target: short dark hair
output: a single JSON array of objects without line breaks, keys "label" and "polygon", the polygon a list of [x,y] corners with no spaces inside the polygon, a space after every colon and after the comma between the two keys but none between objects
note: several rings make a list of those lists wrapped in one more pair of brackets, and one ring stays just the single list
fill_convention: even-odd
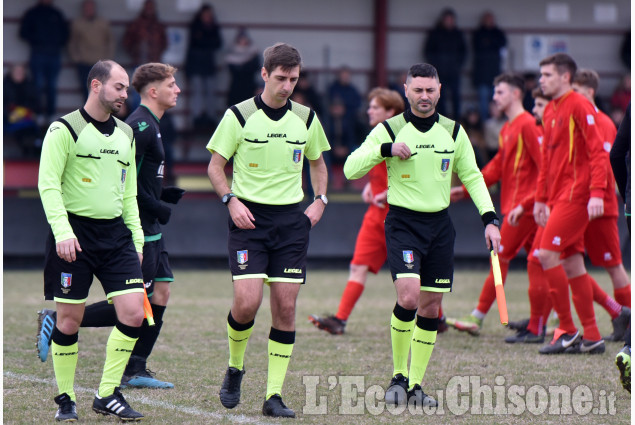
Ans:
[{"label": "short dark hair", "polygon": [[531,93],[533,99],[540,98],[546,99],[547,100],[551,100],[551,97],[544,94],[544,93],[540,87],[539,86],[535,88],[534,88]]},{"label": "short dark hair", "polygon": [[301,56],[296,48],[286,43],[276,43],[276,44],[265,49],[263,55],[264,60],[263,65],[267,73],[269,74],[275,70],[279,66],[283,71],[287,72],[294,68],[302,65]]},{"label": "short dark hair", "polygon": [[573,79],[573,82],[585,87],[592,88],[596,93],[599,85],[599,76],[597,72],[591,69],[578,69]]},{"label": "short dark hair", "polygon": [[438,81],[439,80],[438,73],[436,69],[433,65],[426,63],[419,63],[411,66],[408,72],[407,81],[413,78],[419,77],[430,78],[434,78]]},{"label": "short dark hair", "polygon": [[506,72],[499,75],[494,79],[494,86],[495,86],[501,83],[507,83],[509,86],[517,88],[523,93],[524,87],[524,81],[523,77],[519,74],[510,72]]},{"label": "short dark hair", "polygon": [[396,91],[385,88],[377,87],[372,89],[368,95],[368,99],[370,102],[374,97],[382,107],[387,110],[393,110],[396,116],[404,111],[405,107],[404,101],[401,95]]},{"label": "short dark hair", "polygon": [[88,89],[90,92],[92,80],[96,79],[103,84],[109,79],[111,71],[114,65],[118,64],[112,60],[100,60],[95,63],[89,71],[86,83]]},{"label": "short dark hair", "polygon": [[563,53],[556,53],[549,56],[540,61],[539,66],[550,65],[554,65],[560,75],[562,75],[568,72],[570,75],[570,82],[572,82],[577,70],[577,65],[573,58],[567,54]]},{"label": "short dark hair", "polygon": [[132,79],[132,85],[137,92],[141,94],[147,85],[157,81],[162,81],[176,74],[177,68],[167,64],[153,62],[151,63],[147,63],[140,66],[135,70]]}]

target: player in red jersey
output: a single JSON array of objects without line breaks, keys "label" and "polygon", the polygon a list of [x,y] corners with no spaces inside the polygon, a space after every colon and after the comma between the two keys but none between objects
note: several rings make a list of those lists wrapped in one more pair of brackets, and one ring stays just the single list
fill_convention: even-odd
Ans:
[{"label": "player in red jersey", "polygon": [[[630,318],[631,294],[630,280],[623,266],[617,221],[619,216],[615,182],[611,167],[607,164],[607,185],[604,195],[604,215],[591,221],[586,230],[584,237],[585,246],[587,254],[593,265],[605,268],[610,276],[614,290],[614,299],[607,295],[599,286],[596,281],[592,278],[594,301],[601,305],[611,316],[614,332],[604,339],[615,341],[623,340]],[[599,84],[599,77],[596,71],[588,69],[579,69],[575,74],[572,86],[573,90],[582,95],[593,105],[597,113],[597,125],[601,135],[604,149],[609,153],[614,141],[617,130],[612,120],[604,113],[598,110],[594,100]]]},{"label": "player in red jersey", "polygon": [[[596,112],[592,105],[582,96],[570,89],[577,67],[575,61],[567,54],[557,53],[540,61],[540,86],[544,93],[554,99],[546,106],[543,118],[544,134],[542,157],[534,206],[534,219],[544,229],[540,242],[539,258],[549,284],[551,299],[560,321],[551,343],[542,347],[539,352],[543,354],[557,354],[567,352],[600,353],[605,351],[605,344],[598,330],[593,309],[593,288],[583,261],[584,243],[584,233],[589,221],[602,216],[604,212],[603,197],[606,184],[608,153],[604,150],[602,139],[596,124]],[[584,339],[572,321],[569,297],[569,286],[571,286],[573,301],[584,330]]]},{"label": "player in red jersey", "polygon": [[[337,313],[324,316],[312,315],[308,318],[315,326],[332,334],[344,334],[346,322],[363,291],[369,271],[376,274],[381,268],[387,258],[384,228],[384,222],[388,209],[386,198],[388,186],[386,164],[382,162],[369,171],[370,179],[362,191],[362,199],[369,205],[358,234],[353,258],[350,264],[350,271],[348,281],[343,293]],[[375,88],[368,94],[369,104],[367,112],[371,128],[393,116],[401,113],[404,109],[404,101],[400,94],[396,91],[383,88]]]},{"label": "player in red jersey", "polygon": [[[524,82],[521,76],[509,73],[503,73],[494,80],[495,89],[493,98],[497,106],[509,119],[502,127],[499,137],[499,151],[482,170],[486,185],[490,186],[501,181],[501,210],[503,215],[507,215],[513,208],[518,206],[529,213],[523,215],[514,223],[504,219],[501,228],[501,242],[499,252],[502,278],[504,283],[510,262],[523,247],[529,253],[537,226],[531,213],[535,194],[535,181],[537,180],[540,160],[540,147],[539,140],[542,135],[541,129],[536,124],[535,118],[528,112],[523,109],[522,100]],[[484,283],[477,306],[469,316],[458,320],[448,318],[447,323],[459,330],[466,331],[472,335],[478,335],[484,318],[496,298],[492,268]],[[514,336],[515,340],[509,342],[544,342],[544,336],[541,328],[533,333],[524,332],[521,336]],[[451,198],[453,202],[468,196],[465,186],[451,188]],[[528,266],[530,279],[532,277],[531,268],[541,269],[540,264],[535,258]]]}]

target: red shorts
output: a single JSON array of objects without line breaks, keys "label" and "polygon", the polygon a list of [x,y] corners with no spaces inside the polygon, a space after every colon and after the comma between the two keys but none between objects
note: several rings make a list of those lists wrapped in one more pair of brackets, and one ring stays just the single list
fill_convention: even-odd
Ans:
[{"label": "red shorts", "polygon": [[510,225],[506,219],[503,221],[500,232],[501,234],[501,241],[499,251],[499,257],[509,262],[514,259],[522,247],[529,254],[537,226],[532,214],[524,214],[520,219],[517,226]]},{"label": "red shorts", "polygon": [[353,258],[350,264],[367,266],[372,273],[378,273],[385,262],[387,257],[387,253],[384,226],[384,222],[388,211],[388,207],[382,209],[371,205],[365,214],[360,230],[358,234]]},{"label": "red shorts", "polygon": [[617,223],[617,217],[600,217],[589,222],[584,235],[584,243],[586,248],[587,254],[593,265],[604,267],[615,266],[622,263],[621,249]]},{"label": "red shorts", "polygon": [[543,232],[540,244],[540,249],[544,249],[561,253],[561,258],[567,258],[572,255],[578,253],[584,253],[584,233],[589,222],[587,208],[586,204],[576,204],[565,202],[560,202],[552,206],[548,220]]}]

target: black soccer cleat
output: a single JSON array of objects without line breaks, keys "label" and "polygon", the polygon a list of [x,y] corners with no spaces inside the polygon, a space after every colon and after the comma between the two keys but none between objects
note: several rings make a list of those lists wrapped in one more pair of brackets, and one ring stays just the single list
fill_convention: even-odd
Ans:
[{"label": "black soccer cleat", "polygon": [[144,416],[130,407],[121,393],[118,386],[116,387],[113,394],[107,397],[100,397],[98,393],[95,396],[92,408],[94,412],[108,416],[108,415],[116,417],[123,422],[136,421],[140,421]]},{"label": "black soccer cleat", "polygon": [[309,315],[309,321],[314,324],[317,328],[325,331],[331,334],[336,335],[340,335],[344,334],[346,325],[346,321],[340,320],[334,315],[327,315],[322,317],[317,315]]},{"label": "black soccer cleat", "polygon": [[240,403],[240,391],[242,379],[245,372],[245,370],[239,370],[233,367],[229,367],[226,372],[219,395],[221,403],[225,408],[233,408]]},{"label": "black soccer cleat", "polygon": [[393,405],[398,405],[405,404],[407,400],[408,385],[408,378],[403,376],[402,374],[397,374],[392,378],[389,386],[385,394],[385,403]]},{"label": "black soccer cleat", "polygon": [[525,328],[524,330],[518,331],[515,335],[506,337],[505,340],[506,343],[544,343],[545,338],[545,334],[537,335]]},{"label": "black soccer cleat", "polygon": [[295,418],[295,412],[284,404],[280,395],[276,394],[272,396],[264,402],[262,412],[264,416],[274,417]]},{"label": "black soccer cleat", "polygon": [[417,406],[437,407],[438,405],[437,401],[433,398],[423,392],[422,388],[419,384],[415,384],[413,388],[407,393],[408,399],[408,403]]},{"label": "black soccer cleat", "polygon": [[70,399],[67,393],[62,393],[54,398],[55,403],[59,406],[57,411],[55,415],[55,420],[63,422],[74,422],[78,420],[78,417],[76,407],[76,403]]},{"label": "black soccer cleat", "polygon": [[561,333],[557,339],[555,338],[548,344],[540,348],[539,351],[540,354],[547,354],[547,355],[564,353],[567,349],[573,346],[574,347],[579,344],[582,338],[578,330],[575,334],[571,334]]},{"label": "black soccer cleat", "polygon": [[617,342],[618,341],[623,341],[627,331],[630,324],[631,314],[630,308],[623,306],[621,309],[620,314],[614,319],[612,319],[613,333],[603,338],[604,340]]}]

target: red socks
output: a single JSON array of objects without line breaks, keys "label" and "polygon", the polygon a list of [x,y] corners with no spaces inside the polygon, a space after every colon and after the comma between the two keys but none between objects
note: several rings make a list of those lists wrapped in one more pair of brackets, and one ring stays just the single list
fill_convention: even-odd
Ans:
[{"label": "red socks", "polygon": [[340,304],[338,310],[335,317],[341,320],[346,321],[350,315],[356,303],[360,297],[364,289],[364,285],[358,282],[352,281],[348,281],[341,298]]}]

